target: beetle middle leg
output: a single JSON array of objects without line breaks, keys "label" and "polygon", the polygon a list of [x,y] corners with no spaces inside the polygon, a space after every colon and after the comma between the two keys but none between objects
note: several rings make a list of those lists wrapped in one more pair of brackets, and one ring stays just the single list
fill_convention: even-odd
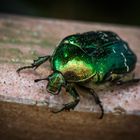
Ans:
[{"label": "beetle middle leg", "polygon": [[101,101],[100,100],[100,99],[96,92],[91,88],[86,87],[84,86],[80,86],[80,87],[89,91],[89,94],[93,96],[96,104],[99,105],[99,106],[101,110],[101,114],[99,118],[100,119],[102,119],[104,115],[104,109]]},{"label": "beetle middle leg", "polygon": [[99,98],[99,97],[93,89],[90,89],[90,93],[94,98],[97,105],[99,105],[99,106],[101,110],[101,114],[99,118],[100,119],[102,119],[104,115],[104,110],[102,104],[102,103]]},{"label": "beetle middle leg", "polygon": [[18,74],[21,70],[29,68],[34,68],[34,71],[36,69],[42,64],[51,58],[51,56],[50,56],[46,55],[48,56],[43,56],[39,57],[35,60],[34,61],[31,65],[22,67],[18,69],[17,68],[17,72]]},{"label": "beetle middle leg", "polygon": [[70,93],[69,94],[73,97],[74,101],[71,102],[66,104],[62,104],[65,106],[60,109],[61,110],[56,111],[52,111],[53,113],[57,113],[62,111],[65,110],[70,111],[70,109],[74,110],[74,109],[77,105],[79,103],[80,99],[79,95],[76,90],[72,85],[68,84],[66,87],[66,91]]}]

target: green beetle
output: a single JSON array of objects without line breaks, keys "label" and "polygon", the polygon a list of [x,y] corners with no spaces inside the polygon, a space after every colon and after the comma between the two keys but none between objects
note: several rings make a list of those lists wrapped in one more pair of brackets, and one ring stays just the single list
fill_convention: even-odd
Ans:
[{"label": "green beetle", "polygon": [[[29,66],[22,67],[17,70],[18,74],[22,70],[28,68],[33,68],[35,69],[48,60],[50,61],[51,66],[53,73],[46,78],[40,79],[36,79],[35,82],[42,80],[48,80],[47,91],[52,94],[55,95],[59,94],[60,90],[61,90],[62,86],[65,87],[66,91],[70,93],[70,95],[74,98],[73,102],[68,103],[64,104],[63,108],[55,112],[61,112],[59,111],[74,109],[80,100],[78,93],[75,88],[75,84],[81,85],[85,85],[81,83],[83,83],[91,81],[95,84],[101,84],[109,81],[114,83],[114,81],[119,83],[123,81],[124,76],[131,72],[134,68],[137,60],[136,56],[128,46],[128,44],[124,41],[115,33],[108,31],[93,31],[80,34],[76,34],[68,36],[62,40],[51,56],[44,56],[40,57],[36,60]],[[100,107],[102,112],[100,118],[103,118],[104,110],[100,100],[94,90],[89,88],[90,93],[94,96],[95,101]]]}]

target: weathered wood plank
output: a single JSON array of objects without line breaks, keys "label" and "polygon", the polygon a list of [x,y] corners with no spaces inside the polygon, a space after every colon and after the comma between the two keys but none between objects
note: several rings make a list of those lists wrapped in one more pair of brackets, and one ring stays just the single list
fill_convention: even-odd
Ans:
[{"label": "weathered wood plank", "polygon": [[[68,101],[68,97],[65,93],[65,90],[60,96],[52,96],[46,92],[45,88],[47,83],[44,81],[38,83],[34,83],[34,79],[46,76],[51,73],[51,71],[48,63],[44,65],[35,72],[28,70],[21,73],[20,76],[16,73],[16,69],[20,67],[31,63],[33,59],[37,58],[37,56],[51,54],[58,43],[62,39],[66,36],[75,33],[79,33],[94,30],[108,30],[113,31],[120,35],[123,39],[127,41],[132,49],[137,55],[138,61],[135,72],[136,73],[136,77],[140,77],[140,70],[139,72],[140,64],[140,38],[140,28],[136,27],[130,27],[126,26],[105,24],[93,23],[89,23],[60,20],[50,19],[39,19],[23,17],[6,15],[0,15],[0,78],[0,100],[5,101],[22,103],[27,104],[33,104],[44,105],[48,104],[50,108],[51,107],[57,105],[61,105],[64,101]],[[131,85],[112,88],[105,90],[99,91],[98,93],[104,106],[105,112],[112,112],[134,114],[140,114],[140,83]],[[81,102],[76,108],[76,110],[81,111],[98,111],[94,104],[93,99],[89,96],[83,93],[81,97]]]}]

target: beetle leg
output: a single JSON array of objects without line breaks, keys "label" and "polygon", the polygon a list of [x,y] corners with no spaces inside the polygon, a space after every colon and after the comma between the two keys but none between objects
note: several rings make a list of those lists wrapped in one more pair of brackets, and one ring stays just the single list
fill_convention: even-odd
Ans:
[{"label": "beetle leg", "polygon": [[38,67],[49,59],[50,59],[51,56],[42,56],[40,57],[39,57],[35,60],[34,61],[30,66],[25,66],[18,69],[17,70],[16,72],[19,73],[21,70],[29,68],[34,68],[34,70],[38,68]]},{"label": "beetle leg", "polygon": [[119,80],[115,83],[118,85],[128,84],[140,82],[140,79],[132,79],[130,80],[125,81],[121,80]]},{"label": "beetle leg", "polygon": [[108,72],[104,78],[104,81],[114,82],[119,80],[122,76],[121,74],[117,74],[110,72],[109,73]]},{"label": "beetle leg", "polygon": [[113,81],[111,81],[114,85],[114,83],[118,85],[133,83],[136,83],[140,81],[140,79],[136,79],[134,73],[131,73],[127,74],[118,76],[120,75],[117,76],[121,78],[119,78]]},{"label": "beetle leg", "polygon": [[99,105],[99,106],[101,110],[101,114],[99,118],[100,119],[102,119],[104,115],[104,110],[102,104],[102,103],[99,98],[99,97],[93,89],[90,89],[90,93],[94,98],[97,105]]},{"label": "beetle leg", "polygon": [[67,90],[72,97],[73,97],[74,101],[71,102],[66,104],[62,104],[65,106],[60,109],[61,110],[56,111],[52,111],[53,113],[57,113],[62,111],[65,110],[70,111],[70,109],[74,110],[74,109],[79,102],[80,100],[80,98],[76,90],[73,86],[67,86],[66,88],[66,92]]},{"label": "beetle leg", "polygon": [[104,115],[104,109],[101,101],[100,100],[100,99],[96,92],[92,89],[91,88],[79,85],[79,87],[83,88],[84,89],[90,91],[88,93],[93,96],[96,104],[99,105],[99,106],[101,110],[101,114],[99,118],[100,119],[102,119]]}]

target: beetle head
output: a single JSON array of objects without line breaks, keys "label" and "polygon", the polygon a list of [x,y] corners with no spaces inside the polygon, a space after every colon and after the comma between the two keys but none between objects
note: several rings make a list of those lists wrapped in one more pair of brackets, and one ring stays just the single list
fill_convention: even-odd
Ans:
[{"label": "beetle head", "polygon": [[65,85],[65,80],[63,76],[60,72],[56,72],[52,73],[52,74],[48,76],[48,80],[47,91],[52,94],[56,95],[57,93],[58,95],[61,89],[61,87]]}]

